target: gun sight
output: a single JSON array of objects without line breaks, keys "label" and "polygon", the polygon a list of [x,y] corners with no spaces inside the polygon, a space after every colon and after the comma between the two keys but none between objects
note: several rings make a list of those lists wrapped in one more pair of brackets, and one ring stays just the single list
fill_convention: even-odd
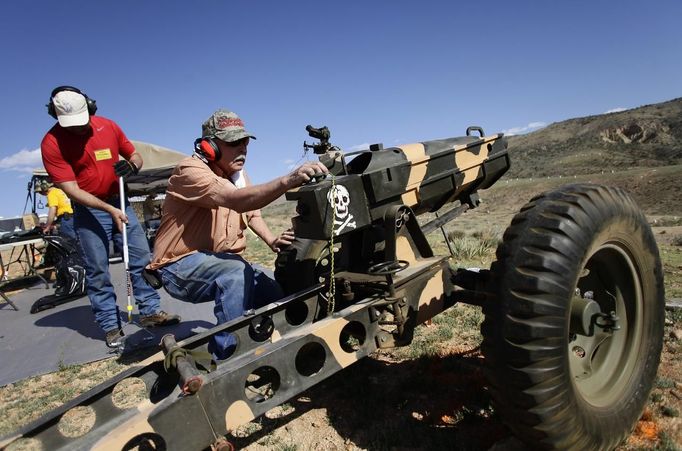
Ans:
[{"label": "gun sight", "polygon": [[316,128],[311,125],[307,125],[306,130],[311,137],[314,138],[319,139],[318,143],[309,144],[304,141],[304,149],[312,148],[315,154],[324,154],[328,152],[332,149],[332,145],[329,141],[331,135],[329,129],[325,126],[318,128]]},{"label": "gun sight", "polygon": [[330,138],[330,133],[329,129],[325,126],[318,128],[316,128],[311,125],[307,125],[306,130],[312,138],[320,139],[322,141],[328,141]]}]

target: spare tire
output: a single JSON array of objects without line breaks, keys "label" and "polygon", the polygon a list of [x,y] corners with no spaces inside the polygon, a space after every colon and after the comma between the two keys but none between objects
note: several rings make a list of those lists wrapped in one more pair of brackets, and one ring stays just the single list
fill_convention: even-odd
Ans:
[{"label": "spare tire", "polygon": [[627,437],[642,413],[654,381],[662,347],[664,320],[664,290],[661,263],[655,240],[644,216],[631,198],[620,189],[588,184],[566,186],[535,197],[514,217],[497,250],[497,261],[491,266],[492,288],[497,299],[484,307],[485,319],[482,326],[484,356],[494,402],[503,419],[517,436],[533,447],[565,449],[612,449]]}]

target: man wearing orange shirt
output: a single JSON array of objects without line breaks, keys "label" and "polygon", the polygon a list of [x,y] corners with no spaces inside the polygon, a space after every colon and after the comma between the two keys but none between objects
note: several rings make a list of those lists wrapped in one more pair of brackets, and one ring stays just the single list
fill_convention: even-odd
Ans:
[{"label": "man wearing orange shirt", "polygon": [[[163,207],[163,214],[156,236],[153,259],[150,268],[158,270],[165,288],[173,297],[190,302],[215,302],[214,312],[219,325],[242,315],[245,311],[282,298],[280,285],[239,256],[246,246],[245,228],[249,228],[275,252],[292,241],[293,233],[287,230],[277,237],[271,232],[261,216],[260,209],[276,199],[288,190],[309,181],[315,174],[329,172],[320,162],[307,162],[289,174],[259,185],[252,185],[244,171],[249,141],[256,138],[245,130],[243,121],[232,111],[218,110],[202,124],[202,137],[195,142],[195,155],[180,161],[170,178]],[[217,360],[225,359],[234,351],[236,344],[234,337],[227,333],[213,335],[208,349]]]}]

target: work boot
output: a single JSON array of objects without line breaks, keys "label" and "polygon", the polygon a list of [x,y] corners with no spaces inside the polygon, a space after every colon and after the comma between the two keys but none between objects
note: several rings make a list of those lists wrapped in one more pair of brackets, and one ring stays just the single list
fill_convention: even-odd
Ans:
[{"label": "work boot", "polygon": [[178,324],[181,320],[181,316],[166,313],[166,312],[161,310],[156,313],[149,315],[142,315],[139,319],[139,323],[141,327],[149,327],[166,326]]},{"label": "work boot", "polygon": [[111,348],[118,348],[122,346],[124,341],[124,335],[121,329],[114,329],[113,330],[107,331],[105,335],[106,345]]}]

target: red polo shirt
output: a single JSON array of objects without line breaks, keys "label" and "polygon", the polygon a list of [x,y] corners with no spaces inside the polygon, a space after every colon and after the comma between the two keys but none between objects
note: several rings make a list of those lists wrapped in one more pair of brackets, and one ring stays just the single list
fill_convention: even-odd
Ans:
[{"label": "red polo shirt", "polygon": [[85,135],[77,135],[67,131],[57,123],[47,133],[41,142],[41,152],[44,165],[53,182],[59,183],[71,181],[76,181],[81,189],[90,193],[101,199],[106,199],[118,193],[118,181],[112,165],[119,160],[119,154],[128,160],[136,150],[117,124],[112,120],[99,116],[90,116],[90,122],[91,129]]}]

